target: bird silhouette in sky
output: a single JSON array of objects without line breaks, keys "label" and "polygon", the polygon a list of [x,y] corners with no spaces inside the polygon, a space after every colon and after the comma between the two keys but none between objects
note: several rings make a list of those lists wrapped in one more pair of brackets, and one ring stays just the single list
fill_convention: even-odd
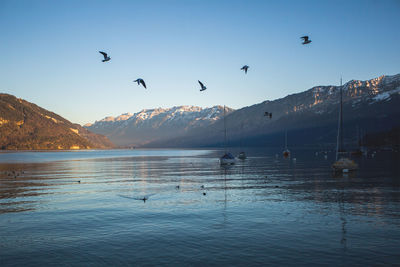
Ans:
[{"label": "bird silhouette in sky", "polygon": [[272,113],[266,112],[265,111],[264,116],[267,116],[268,118],[268,115],[271,120],[272,118]]},{"label": "bird silhouette in sky", "polygon": [[247,65],[245,65],[240,69],[245,71],[245,73],[246,75],[249,67],[248,65]]},{"label": "bird silhouette in sky", "polygon": [[139,78],[133,82],[137,82],[138,85],[142,84],[145,89],[147,89],[146,85],[143,79]]},{"label": "bird silhouette in sky", "polygon": [[302,42],[303,45],[308,44],[312,42],[309,38],[309,36],[302,36],[301,39],[303,39],[303,44]]},{"label": "bird silhouette in sky", "polygon": [[107,54],[107,53],[100,51],[98,52],[104,56],[104,60],[103,58],[102,62],[106,62],[110,60],[111,59]]},{"label": "bird silhouette in sky", "polygon": [[206,85],[205,87],[204,84],[200,81],[198,79],[198,83],[199,83],[201,87],[200,91],[203,91],[207,89]]}]

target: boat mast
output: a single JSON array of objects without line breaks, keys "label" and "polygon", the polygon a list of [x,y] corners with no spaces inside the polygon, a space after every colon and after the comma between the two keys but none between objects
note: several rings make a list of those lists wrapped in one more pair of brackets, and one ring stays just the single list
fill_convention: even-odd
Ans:
[{"label": "boat mast", "polygon": [[241,125],[240,140],[240,150],[242,153],[242,144],[243,132],[243,128],[244,126],[242,121]]},{"label": "boat mast", "polygon": [[227,133],[226,126],[226,122],[225,115],[226,115],[225,108],[225,104],[224,106],[224,151],[225,155],[227,153],[226,144]]},{"label": "boat mast", "polygon": [[342,122],[342,76],[340,79],[340,104],[338,124],[337,144],[336,151],[336,161],[338,160],[339,152],[342,148],[343,138],[341,134]]},{"label": "boat mast", "polygon": [[344,148],[343,143],[343,110],[342,97],[343,93],[342,86],[342,78],[341,76],[340,85],[341,86],[340,93],[340,124],[340,152],[342,152]]},{"label": "boat mast", "polygon": [[285,131],[285,150],[287,150],[287,128]]}]

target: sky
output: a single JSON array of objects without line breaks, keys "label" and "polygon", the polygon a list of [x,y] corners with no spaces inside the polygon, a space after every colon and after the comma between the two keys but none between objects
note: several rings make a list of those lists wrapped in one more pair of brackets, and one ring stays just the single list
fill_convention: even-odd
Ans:
[{"label": "sky", "polygon": [[[82,1],[0,0],[0,92],[14,95],[54,112],[75,123],[92,123],[107,116],[116,116],[128,112],[134,113],[143,109],[162,108],[184,105],[194,105],[202,107],[225,105],[236,109],[300,92],[319,85],[338,85],[342,75],[344,82],[354,79],[365,80],[384,75],[400,74],[400,0],[361,1],[280,1],[196,0],[176,1],[172,0],[156,1]],[[99,50],[108,52],[112,60],[103,64]],[[300,37],[304,35],[309,35],[313,43],[302,46]],[[140,77],[147,83],[147,90],[132,81]],[[239,69],[246,64],[250,66],[247,76]],[[207,86],[207,90],[200,92],[199,79]]]}]

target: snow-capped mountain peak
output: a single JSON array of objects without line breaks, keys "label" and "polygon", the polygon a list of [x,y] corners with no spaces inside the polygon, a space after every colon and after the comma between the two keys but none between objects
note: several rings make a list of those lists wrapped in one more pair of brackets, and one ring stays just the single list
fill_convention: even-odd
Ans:
[{"label": "snow-capped mountain peak", "polygon": [[[177,106],[170,108],[166,108],[144,109],[136,113],[126,113],[116,117],[107,117],[92,124],[87,124],[87,128],[95,132],[110,136],[118,145],[137,144],[141,144],[158,139],[160,134],[165,138],[167,136],[178,136],[183,134],[188,130],[199,127],[206,127],[219,119],[223,116],[223,106],[216,106],[209,108],[204,108],[196,106],[186,106]],[[234,110],[230,108],[225,108],[228,114]],[[154,132],[155,128],[159,130],[157,133]]]}]

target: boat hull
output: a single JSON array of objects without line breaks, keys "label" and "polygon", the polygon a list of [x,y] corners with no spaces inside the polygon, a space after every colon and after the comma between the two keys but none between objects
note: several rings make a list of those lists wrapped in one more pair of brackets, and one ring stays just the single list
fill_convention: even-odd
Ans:
[{"label": "boat hull", "polygon": [[288,158],[290,155],[290,151],[286,149],[286,150],[283,151],[283,156],[284,158]]},{"label": "boat hull", "polygon": [[231,153],[227,153],[225,154],[221,157],[220,158],[220,165],[231,165],[235,164],[235,158]]},{"label": "boat hull", "polygon": [[240,152],[238,156],[239,159],[243,160],[247,158],[245,152]]},{"label": "boat hull", "polygon": [[352,160],[348,158],[340,158],[339,160],[334,163],[333,162],[332,168],[336,171],[348,172],[349,171],[354,171],[358,169],[358,164],[356,163]]},{"label": "boat hull", "polygon": [[234,165],[235,163],[235,159],[220,159],[220,165]]}]

